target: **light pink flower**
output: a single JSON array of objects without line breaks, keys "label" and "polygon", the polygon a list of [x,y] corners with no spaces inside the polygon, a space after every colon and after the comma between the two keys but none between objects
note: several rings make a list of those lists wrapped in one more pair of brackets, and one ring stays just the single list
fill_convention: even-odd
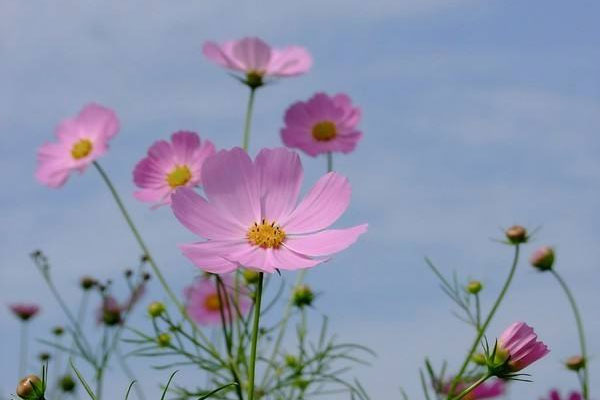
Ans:
[{"label": "light pink flower", "polygon": [[[495,379],[495,380],[482,383],[463,398],[466,400],[487,399],[502,396],[506,390],[506,383],[500,379]],[[460,382],[453,391],[456,396],[469,387],[474,382]],[[448,394],[452,382],[449,382],[443,386],[442,394]]]},{"label": "light pink flower", "polygon": [[284,148],[262,150],[253,162],[244,150],[235,148],[227,151],[223,150],[206,160],[202,173],[202,178],[206,199],[187,188],[180,189],[172,197],[172,208],[179,221],[194,233],[209,240],[203,242],[181,245],[182,252],[199,267],[209,272],[220,273],[230,272],[241,266],[264,272],[273,272],[277,269],[292,270],[312,267],[328,259],[327,257],[348,247],[368,228],[366,224],[347,229],[338,230],[326,229],[340,217],[349,205],[351,189],[347,179],[334,172],[323,175],[298,205],[297,201],[303,174],[302,165],[297,154]]},{"label": "light pink flower", "polygon": [[300,149],[313,156],[329,152],[337,152],[348,153],[354,150],[358,142],[362,137],[362,133],[357,128],[361,115],[360,108],[353,106],[350,98],[345,94],[338,94],[331,97],[324,93],[318,93],[305,102],[299,101],[290,106],[285,113],[285,126],[281,131],[282,140],[286,146]]},{"label": "light pink flower", "polygon": [[220,44],[210,41],[206,42],[203,47],[203,52],[206,57],[217,64],[226,68],[242,72],[247,75],[284,77],[299,75],[308,71],[312,64],[312,58],[306,49],[301,47],[291,46],[281,49],[274,49],[257,37],[247,37],[239,40],[230,41]]},{"label": "light pink flower", "polygon": [[14,315],[23,321],[27,321],[34,317],[40,310],[40,308],[37,304],[29,303],[15,303],[9,305],[10,310],[12,311]]},{"label": "light pink flower", "polygon": [[200,137],[194,132],[179,131],[171,135],[171,142],[163,140],[156,141],[149,149],[145,158],[138,162],[133,172],[134,182],[140,189],[133,194],[139,200],[145,202],[154,202],[158,206],[171,203],[171,194],[178,188],[184,186],[191,187],[201,185],[201,174],[202,166],[206,158],[215,153],[215,146],[208,140],[201,141]]},{"label": "light pink flower", "polygon": [[[203,325],[218,324],[222,323],[221,314],[221,307],[223,304],[223,318],[228,321],[234,320],[238,317],[238,313],[231,302],[234,297],[233,295],[235,288],[233,280],[228,274],[221,277],[223,281],[226,293],[219,293],[215,279],[204,277],[198,279],[190,286],[185,289],[184,293],[186,300],[186,311],[191,318],[198,323]],[[250,308],[251,302],[244,288],[240,283],[238,299],[238,304],[239,312],[242,316],[246,315]],[[230,306],[228,309],[225,302],[228,298],[230,302]],[[230,297],[225,298],[226,295]]]},{"label": "light pink flower", "polygon": [[105,153],[108,148],[108,141],[119,131],[119,121],[113,111],[98,104],[89,104],[82,109],[77,116],[61,121],[56,130],[57,142],[47,142],[39,148],[37,155],[37,169],[35,175],[40,182],[50,187],[57,188],[64,184],[72,171],[83,172],[87,166]]},{"label": "light pink flower", "polygon": [[550,349],[542,342],[538,340],[533,328],[522,322],[515,322],[504,331],[498,340],[498,355],[509,357],[508,364],[513,372],[518,371],[524,368],[548,354]]},{"label": "light pink flower", "polygon": [[[562,398],[557,390],[552,390],[549,395],[549,396],[548,400],[561,400]],[[574,391],[572,392],[571,392],[567,398],[569,400],[582,400],[582,395],[579,393]]]}]

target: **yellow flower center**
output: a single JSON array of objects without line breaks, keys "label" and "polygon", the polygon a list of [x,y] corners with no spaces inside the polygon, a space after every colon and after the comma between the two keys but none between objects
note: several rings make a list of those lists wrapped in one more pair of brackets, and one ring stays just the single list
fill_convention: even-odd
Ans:
[{"label": "yellow flower center", "polygon": [[91,153],[93,147],[92,142],[88,139],[81,139],[73,145],[71,150],[71,154],[74,159],[78,160],[83,158],[87,156]]},{"label": "yellow flower center", "polygon": [[167,174],[166,179],[167,183],[173,188],[184,185],[188,183],[192,176],[190,171],[187,165],[176,165],[174,169],[169,173]]},{"label": "yellow flower center", "polygon": [[337,134],[336,126],[333,122],[329,121],[323,121],[314,125],[312,129],[312,134],[314,138],[318,141],[329,141],[335,138]]},{"label": "yellow flower center", "polygon": [[219,297],[217,293],[213,293],[208,295],[205,299],[205,304],[204,304],[207,310],[212,311],[219,311],[220,309],[220,302]]},{"label": "yellow flower center", "polygon": [[267,219],[263,219],[260,224],[255,222],[250,228],[247,233],[247,238],[251,244],[265,248],[278,248],[285,239],[286,235],[285,233],[274,221],[270,223]]}]

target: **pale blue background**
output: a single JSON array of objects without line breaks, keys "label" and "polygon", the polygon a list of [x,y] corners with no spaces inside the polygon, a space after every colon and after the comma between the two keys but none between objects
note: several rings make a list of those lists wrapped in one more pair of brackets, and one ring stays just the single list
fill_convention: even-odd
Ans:
[{"label": "pale blue background", "polygon": [[[78,277],[86,273],[105,278],[117,275],[135,259],[136,245],[94,170],[73,178],[58,192],[38,185],[33,179],[36,147],[52,137],[54,125],[92,99],[116,109],[123,127],[102,162],[111,173],[167,275],[177,289],[187,284],[195,271],[174,245],[193,238],[175,222],[167,208],[152,212],[132,198],[131,169],[152,142],[178,129],[194,129],[223,148],[239,144],[247,90],[201,56],[202,41],[258,35],[276,45],[301,44],[314,54],[315,68],[305,77],[285,80],[259,92],[250,152],[278,144],[283,111],[293,101],[305,99],[318,90],[349,93],[364,110],[364,139],[354,154],[335,158],[336,169],[350,177],[354,191],[352,206],[338,227],[369,221],[370,231],[356,246],[310,273],[311,284],[322,293],[316,309],[331,316],[331,325],[343,339],[368,344],[380,354],[371,367],[354,371],[377,400],[395,399],[402,384],[415,400],[420,398],[417,369],[426,353],[439,362],[445,357],[456,367],[473,334],[449,314],[452,308],[422,260],[428,254],[449,274],[453,269],[485,281],[484,304],[489,305],[507,271],[511,250],[489,239],[501,236],[500,228],[516,223],[543,227],[534,244],[525,247],[525,257],[540,243],[557,244],[558,267],[575,289],[586,320],[592,358],[592,392],[597,399],[600,389],[598,291],[600,249],[598,228],[600,92],[600,52],[599,3],[594,1],[398,0],[368,2],[351,0],[286,2],[130,1],[124,2],[0,0],[0,280],[0,397],[13,393],[16,377],[18,325],[4,305],[21,299],[42,302],[43,314],[33,322],[37,337],[45,336],[61,315],[27,256],[33,248],[42,248],[50,255],[64,295],[75,300]],[[523,260],[507,300],[489,331],[492,336],[516,319],[530,322],[553,350],[548,357],[528,370],[536,382],[513,385],[511,399],[538,399],[552,387],[576,388],[575,377],[562,370],[561,361],[577,352],[573,320],[562,293],[552,278],[536,274]],[[119,399],[127,383],[117,369],[110,376],[106,392]],[[151,375],[146,365],[135,367],[148,393],[157,393],[155,382],[164,375]],[[308,183],[322,173],[326,161],[304,157]],[[155,282],[144,302],[163,296]]]}]

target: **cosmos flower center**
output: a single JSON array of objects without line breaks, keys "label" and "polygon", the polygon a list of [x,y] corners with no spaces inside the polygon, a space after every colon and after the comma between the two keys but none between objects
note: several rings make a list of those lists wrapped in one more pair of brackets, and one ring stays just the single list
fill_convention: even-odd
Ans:
[{"label": "cosmos flower center", "polygon": [[93,148],[92,142],[88,139],[81,139],[75,143],[72,147],[71,152],[72,157],[77,160],[81,159],[89,155]]},{"label": "cosmos flower center", "polygon": [[263,219],[260,224],[255,222],[249,229],[247,233],[247,238],[252,245],[259,246],[263,248],[279,248],[282,242],[285,240],[286,236],[285,232],[276,224],[265,219]]},{"label": "cosmos flower center", "polygon": [[312,129],[312,134],[314,138],[318,141],[329,141],[335,138],[337,134],[337,130],[336,126],[333,122],[329,121],[322,121],[314,125]]},{"label": "cosmos flower center", "polygon": [[249,70],[246,74],[246,83],[252,87],[256,88],[261,86],[263,85],[263,81],[264,71],[254,70]]},{"label": "cosmos flower center", "polygon": [[219,297],[217,293],[213,293],[206,296],[204,304],[207,310],[212,311],[219,311],[221,303],[220,302]]},{"label": "cosmos flower center", "polygon": [[187,165],[176,165],[172,171],[167,174],[166,179],[167,183],[169,184],[171,188],[175,188],[187,184],[191,178],[191,173]]}]

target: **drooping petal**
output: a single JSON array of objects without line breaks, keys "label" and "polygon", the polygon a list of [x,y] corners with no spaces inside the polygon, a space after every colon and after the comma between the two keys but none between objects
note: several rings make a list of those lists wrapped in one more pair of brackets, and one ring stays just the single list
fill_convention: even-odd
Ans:
[{"label": "drooping petal", "polygon": [[276,268],[284,270],[294,270],[310,268],[329,260],[326,258],[311,258],[301,254],[297,253],[290,249],[284,246],[283,246],[278,249],[274,250],[272,254]]},{"label": "drooping petal", "polygon": [[307,72],[311,67],[313,62],[310,53],[304,48],[295,46],[291,46],[280,50],[272,50],[272,55],[267,70],[267,74],[270,75],[283,77],[288,76],[296,76]]},{"label": "drooping petal", "polygon": [[72,166],[68,156],[68,150],[65,150],[61,144],[55,143],[46,143],[38,149],[37,160],[37,167],[35,172],[35,176],[38,181],[43,184],[50,187],[55,188],[61,187],[67,180]]},{"label": "drooping petal", "polygon": [[270,46],[260,39],[255,37],[250,37],[248,38],[244,38],[236,42],[233,47],[233,54],[240,64],[242,64],[245,68],[246,72],[251,71],[266,71],[268,65],[271,58],[271,50]]},{"label": "drooping petal", "polygon": [[351,189],[348,180],[340,174],[334,172],[330,172],[319,179],[313,187],[288,218],[282,220],[280,224],[286,233],[291,234],[298,234],[314,232],[327,228],[339,218],[347,208],[350,201]]},{"label": "drooping petal", "polygon": [[236,60],[233,54],[233,48],[236,42],[234,41],[225,42],[224,44],[220,45],[211,41],[209,41],[203,44],[203,54],[210,60],[224,67],[245,72],[245,66],[241,64],[238,60]]},{"label": "drooping petal", "polygon": [[238,268],[238,264],[227,259],[228,255],[249,251],[251,247],[244,241],[212,241],[189,244],[178,245],[184,255],[188,258],[198,267],[207,272],[220,274],[230,272]]},{"label": "drooping petal", "polygon": [[355,242],[361,234],[365,233],[367,229],[367,224],[363,224],[352,228],[336,230],[327,230],[316,233],[300,236],[288,237],[283,245],[297,253],[312,257],[319,256],[327,256],[336,253],[345,249]]}]

